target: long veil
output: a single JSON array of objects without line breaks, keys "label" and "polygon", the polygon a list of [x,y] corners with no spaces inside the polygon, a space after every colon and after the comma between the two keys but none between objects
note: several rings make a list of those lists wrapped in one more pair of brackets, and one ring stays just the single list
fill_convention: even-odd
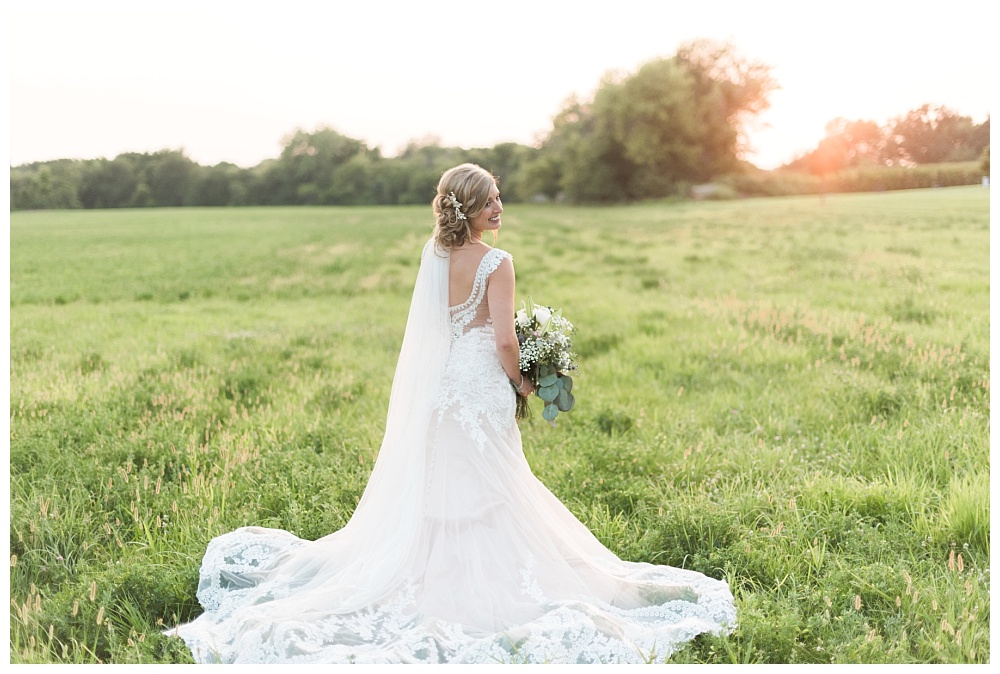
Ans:
[{"label": "long veil", "polygon": [[[201,568],[224,569],[210,575],[203,573],[198,592],[199,601],[219,620],[230,614],[244,624],[241,632],[253,632],[285,621],[294,625],[310,614],[344,614],[379,603],[406,585],[407,573],[413,566],[424,508],[431,413],[450,351],[448,300],[449,254],[430,239],[424,247],[391,391],[384,436],[373,471],[353,516],[343,529],[312,542],[303,542],[284,531],[247,527],[212,541]],[[249,599],[260,611],[232,611]],[[256,567],[258,560],[268,559],[268,563]],[[192,632],[182,625],[179,633]]]},{"label": "long veil", "polygon": [[431,239],[424,246],[399,357],[392,385],[384,436],[374,468],[355,513],[345,529],[316,542],[320,544],[334,536],[352,537],[352,554],[367,570],[367,577],[355,576],[358,585],[382,595],[383,582],[393,570],[408,567],[407,556],[412,555],[420,530],[419,521],[423,514],[432,406],[440,388],[450,349],[448,298],[449,255]]},{"label": "long veil", "polygon": [[[408,562],[415,550],[425,494],[432,406],[440,388],[450,349],[448,294],[449,254],[430,239],[424,247],[390,395],[385,431],[375,465],[357,508],[345,528],[316,542],[317,552],[320,556],[327,541],[343,548],[342,538],[350,538],[351,569],[345,571],[358,588],[357,606],[364,606],[371,600],[384,596],[389,585],[404,581],[397,573],[411,567]],[[341,610],[354,608],[355,601],[343,597],[339,606]]]}]

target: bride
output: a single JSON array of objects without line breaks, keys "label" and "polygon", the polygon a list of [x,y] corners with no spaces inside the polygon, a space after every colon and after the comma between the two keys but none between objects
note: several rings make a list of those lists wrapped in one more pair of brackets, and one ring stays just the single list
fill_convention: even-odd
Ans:
[{"label": "bride", "polygon": [[437,225],[423,252],[391,393],[384,438],[371,477],[354,514],[343,529],[310,543],[281,530],[245,527],[211,540],[201,566],[198,598],[206,610],[197,619],[166,632],[183,638],[198,662],[430,662],[644,662],[669,655],[678,645],[703,632],[723,633],[735,626],[735,607],[727,583],[688,570],[622,561],[606,548],[530,473],[515,420],[515,395],[529,396],[533,388],[519,373],[514,320],[514,271],[511,255],[482,241],[483,233],[500,229],[503,209],[494,176],[476,165],[462,164],[443,173],[433,205]]}]

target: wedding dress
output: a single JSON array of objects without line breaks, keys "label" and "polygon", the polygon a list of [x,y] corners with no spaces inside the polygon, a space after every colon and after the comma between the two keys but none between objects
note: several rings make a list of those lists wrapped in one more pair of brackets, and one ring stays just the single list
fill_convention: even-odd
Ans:
[{"label": "wedding dress", "polygon": [[508,254],[494,247],[481,259],[468,302],[448,308],[448,254],[429,241],[424,249],[391,394],[385,436],[369,483],[350,522],[341,530],[310,543],[281,530],[245,527],[211,540],[201,566],[198,598],[206,611],[195,620],[165,632],[183,638],[198,662],[289,662],[346,663],[644,662],[669,655],[680,644],[703,632],[724,633],[736,625],[734,601],[726,583],[690,570],[622,561],[600,543],[529,471],[515,418],[515,394],[500,363],[485,295],[490,276]]}]

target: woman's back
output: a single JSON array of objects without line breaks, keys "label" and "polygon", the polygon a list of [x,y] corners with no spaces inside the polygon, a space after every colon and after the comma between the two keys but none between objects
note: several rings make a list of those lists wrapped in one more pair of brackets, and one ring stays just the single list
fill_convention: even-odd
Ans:
[{"label": "woman's back", "polygon": [[455,337],[472,328],[491,324],[491,316],[486,294],[490,276],[508,254],[501,250],[492,248],[483,244],[469,244],[453,248],[450,255],[449,276],[449,304]]},{"label": "woman's back", "polygon": [[449,278],[449,306],[454,307],[460,305],[468,299],[473,288],[477,270],[483,258],[492,249],[484,244],[468,244],[451,249],[450,255]]}]

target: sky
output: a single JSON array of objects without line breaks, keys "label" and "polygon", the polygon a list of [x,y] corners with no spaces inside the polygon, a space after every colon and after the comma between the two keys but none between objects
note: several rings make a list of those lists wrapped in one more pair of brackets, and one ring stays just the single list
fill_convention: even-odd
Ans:
[{"label": "sky", "polygon": [[748,127],[749,161],[771,169],[814,147],[834,117],[887,121],[925,103],[944,105],[981,123],[990,114],[988,0],[970,0],[950,6],[918,0],[843,0],[839,2],[618,0],[601,2],[546,0],[477,3],[370,0],[231,2],[219,0],[156,2],[14,0],[7,4],[10,34],[10,165],[60,158],[112,157],[122,152],[181,148],[194,160],[207,166],[224,160],[246,167],[279,154],[283,137],[295,130],[329,126],[391,156],[411,141],[432,138],[445,145],[486,147],[507,141],[536,144],[551,127],[551,120],[571,94],[587,100],[607,72],[632,73],[649,60],[672,56],[682,42],[702,38],[731,42],[744,57],[769,64],[780,88],[770,96],[771,106]]}]

